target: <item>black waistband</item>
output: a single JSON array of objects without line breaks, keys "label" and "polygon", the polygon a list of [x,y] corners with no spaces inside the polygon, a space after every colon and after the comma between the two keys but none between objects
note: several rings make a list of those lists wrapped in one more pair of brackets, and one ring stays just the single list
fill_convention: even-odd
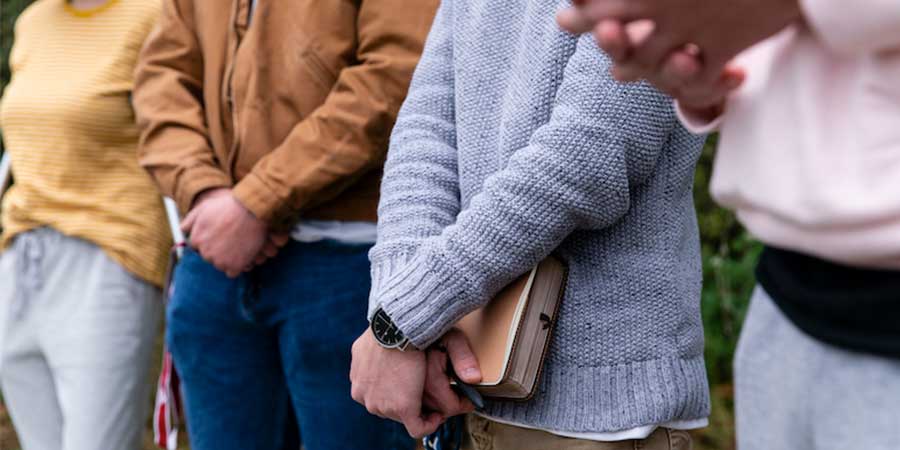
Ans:
[{"label": "black waistband", "polygon": [[765,247],[756,270],[759,282],[786,316],[799,328],[815,338],[831,344],[853,350],[900,358],[900,272],[896,271],[864,269],[841,265],[799,253],[771,247]]}]

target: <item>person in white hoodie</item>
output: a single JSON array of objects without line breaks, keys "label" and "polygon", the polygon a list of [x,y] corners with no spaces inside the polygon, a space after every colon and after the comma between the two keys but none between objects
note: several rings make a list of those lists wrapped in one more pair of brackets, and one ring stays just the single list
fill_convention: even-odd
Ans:
[{"label": "person in white hoodie", "polygon": [[735,360],[738,446],[740,450],[896,449],[900,438],[900,272],[900,1],[894,0],[700,0],[584,0],[559,15],[559,24],[573,32],[593,31],[598,43],[616,60],[615,76],[623,80],[646,78],[678,99],[681,121],[695,133],[722,132],[710,187],[717,202],[735,211],[742,224],[766,245],[757,270],[759,286],[754,293]]}]

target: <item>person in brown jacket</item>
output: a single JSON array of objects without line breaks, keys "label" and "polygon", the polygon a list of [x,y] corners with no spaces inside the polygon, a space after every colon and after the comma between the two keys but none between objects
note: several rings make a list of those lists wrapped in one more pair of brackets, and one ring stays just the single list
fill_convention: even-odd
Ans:
[{"label": "person in brown jacket", "polygon": [[174,292],[167,308],[167,341],[183,381],[190,438],[193,450],[278,449],[292,403],[306,449],[408,449],[413,444],[400,425],[372,416],[350,398],[350,348],[355,337],[367,327],[366,312],[370,280],[367,252],[376,239],[375,226],[379,184],[390,132],[416,65],[437,6],[438,0],[333,0],[165,0],[161,20],[143,48],[137,70],[133,101],[142,133],[139,158],[165,195],[174,198],[185,217],[181,227],[189,235],[190,247],[176,270]]}]

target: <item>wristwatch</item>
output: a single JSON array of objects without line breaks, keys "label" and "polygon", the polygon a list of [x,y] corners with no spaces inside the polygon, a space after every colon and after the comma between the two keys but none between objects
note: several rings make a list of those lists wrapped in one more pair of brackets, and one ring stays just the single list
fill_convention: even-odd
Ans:
[{"label": "wristwatch", "polygon": [[370,327],[376,340],[382,347],[390,349],[397,349],[404,352],[409,346],[410,342],[403,334],[396,325],[382,308],[378,308],[375,313],[371,321]]}]

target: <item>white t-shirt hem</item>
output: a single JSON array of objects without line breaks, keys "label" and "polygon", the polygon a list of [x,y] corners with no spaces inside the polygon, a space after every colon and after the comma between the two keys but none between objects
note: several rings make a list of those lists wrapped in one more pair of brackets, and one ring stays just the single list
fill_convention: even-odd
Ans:
[{"label": "white t-shirt hem", "polygon": [[475,413],[480,416],[492,421],[512,426],[548,432],[555,435],[570,438],[602,442],[611,442],[629,440],[640,440],[645,439],[651,435],[657,428],[666,428],[686,431],[708,427],[708,418],[689,420],[681,420],[642,426],[620,431],[610,432],[578,432],[553,430],[521,424],[481,414]]}]

